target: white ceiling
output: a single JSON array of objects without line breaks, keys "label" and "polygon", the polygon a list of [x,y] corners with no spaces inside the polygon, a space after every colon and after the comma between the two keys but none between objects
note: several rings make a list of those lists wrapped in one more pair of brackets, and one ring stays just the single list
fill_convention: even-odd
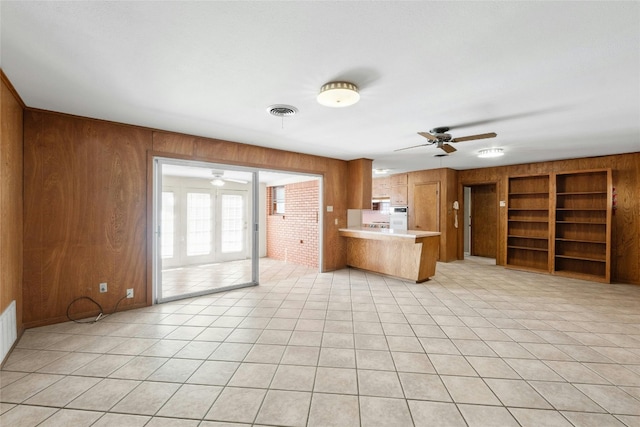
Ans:
[{"label": "white ceiling", "polygon": [[[245,170],[234,169],[233,166],[217,165],[205,165],[199,162],[197,166],[192,165],[195,162],[179,161],[174,164],[162,164],[162,174],[165,176],[172,176],[212,180],[215,175],[225,178],[240,180],[252,182],[252,172]],[[297,173],[286,173],[263,170],[259,170],[258,181],[268,186],[284,185],[314,180],[318,179],[318,176],[308,175],[304,175]]]},{"label": "white ceiling", "polygon": [[[594,2],[357,2],[353,1],[283,2],[1,2],[1,67],[29,107],[348,160],[363,157],[374,159],[374,168],[390,168],[394,172],[445,167],[459,169],[640,151],[640,2]],[[497,138],[456,144],[457,152],[447,157],[433,158],[440,151],[433,145],[395,153],[395,149],[428,142],[415,132],[451,125],[453,137],[496,131]],[[360,86],[361,101],[353,107],[338,109],[323,107],[314,99],[321,85],[332,80],[348,80]],[[299,108],[299,115],[282,120],[269,115],[265,109],[272,104],[289,104]],[[506,154],[498,159],[476,159],[478,149],[501,146]]]}]

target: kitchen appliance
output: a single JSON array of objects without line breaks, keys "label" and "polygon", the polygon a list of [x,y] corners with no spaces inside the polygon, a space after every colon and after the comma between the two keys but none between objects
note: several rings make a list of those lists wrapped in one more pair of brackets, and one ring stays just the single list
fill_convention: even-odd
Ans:
[{"label": "kitchen appliance", "polygon": [[404,206],[400,207],[400,206],[390,207],[390,221],[389,228],[399,230],[406,230],[408,225],[408,207]]}]

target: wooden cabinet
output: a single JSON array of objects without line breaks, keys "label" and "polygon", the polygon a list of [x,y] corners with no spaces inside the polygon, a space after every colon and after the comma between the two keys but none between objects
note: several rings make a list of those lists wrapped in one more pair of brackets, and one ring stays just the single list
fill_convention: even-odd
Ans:
[{"label": "wooden cabinet", "polygon": [[557,273],[590,280],[610,282],[611,211],[612,189],[611,170],[595,170],[556,174],[555,211],[555,243],[554,270]]},{"label": "wooden cabinet", "polygon": [[405,174],[397,174],[390,176],[390,183],[391,187],[403,186],[407,186],[408,184],[408,174],[404,173]]},{"label": "wooden cabinet", "polygon": [[408,189],[406,185],[401,187],[391,187],[391,191],[390,204],[392,206],[408,206]]},{"label": "wooden cabinet", "polygon": [[408,206],[408,176],[405,172],[405,174],[395,174],[390,177],[390,204],[393,206]]},{"label": "wooden cabinet", "polygon": [[507,265],[523,269],[546,272],[550,272],[550,230],[549,226],[550,212],[550,179],[549,175],[535,175],[537,176],[510,177],[508,183],[507,253]]},{"label": "wooden cabinet", "polygon": [[391,194],[390,183],[390,177],[382,177],[380,178],[374,178],[372,181],[372,196],[375,200],[375,198],[390,198]]}]

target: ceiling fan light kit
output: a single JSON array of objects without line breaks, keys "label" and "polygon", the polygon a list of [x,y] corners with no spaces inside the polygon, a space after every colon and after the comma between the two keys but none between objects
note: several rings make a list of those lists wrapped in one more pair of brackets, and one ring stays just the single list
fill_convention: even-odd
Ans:
[{"label": "ceiling fan light kit", "polygon": [[481,158],[490,158],[499,157],[503,155],[504,155],[503,149],[501,148],[487,148],[489,149],[485,149],[479,150],[477,157]]},{"label": "ceiling fan light kit", "polygon": [[318,102],[322,105],[329,107],[338,108],[347,107],[356,104],[360,98],[358,87],[353,83],[341,81],[331,82],[325,84],[321,87],[320,92],[317,97]]},{"label": "ceiling fan light kit", "polygon": [[223,179],[219,178],[214,178],[214,179],[210,181],[211,185],[218,187],[220,187],[224,186],[225,183]]}]

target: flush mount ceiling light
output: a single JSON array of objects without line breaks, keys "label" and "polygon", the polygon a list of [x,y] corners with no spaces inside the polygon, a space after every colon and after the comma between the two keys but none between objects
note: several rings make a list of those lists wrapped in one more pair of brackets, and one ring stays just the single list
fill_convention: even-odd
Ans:
[{"label": "flush mount ceiling light", "polygon": [[358,87],[353,83],[338,81],[340,82],[330,82],[325,84],[321,87],[320,92],[317,97],[319,103],[325,106],[337,108],[345,107],[353,105],[359,101],[360,97]]},{"label": "flush mount ceiling light", "polygon": [[373,171],[375,175],[380,175],[388,173],[391,170],[387,169],[374,169],[374,171]]},{"label": "flush mount ceiling light", "polygon": [[499,148],[490,148],[486,149],[483,149],[479,151],[477,156],[480,158],[489,158],[498,157],[504,155],[503,149]]}]

